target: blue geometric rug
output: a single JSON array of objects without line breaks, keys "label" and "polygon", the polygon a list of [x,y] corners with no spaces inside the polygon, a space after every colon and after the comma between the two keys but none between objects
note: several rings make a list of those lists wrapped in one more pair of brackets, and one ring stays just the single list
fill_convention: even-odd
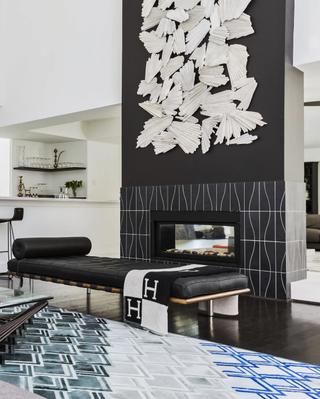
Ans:
[{"label": "blue geometric rug", "polygon": [[[54,307],[47,307],[37,314],[31,323],[27,323],[4,343],[0,344],[0,379],[49,399],[101,399],[105,398],[130,399],[180,399],[215,398],[220,399],[253,398],[275,399],[290,398],[294,399],[311,398],[320,398],[320,367],[291,361],[267,355],[172,334],[161,338],[146,331],[133,328],[128,325]],[[25,306],[14,308],[17,311]]]}]

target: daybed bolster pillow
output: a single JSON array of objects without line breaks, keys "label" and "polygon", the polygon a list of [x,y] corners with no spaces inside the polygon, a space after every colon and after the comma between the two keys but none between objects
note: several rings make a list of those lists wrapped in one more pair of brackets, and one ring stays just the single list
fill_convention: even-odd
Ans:
[{"label": "daybed bolster pillow", "polygon": [[86,255],[90,252],[92,245],[90,240],[86,237],[43,237],[39,238],[20,238],[15,240],[13,244],[13,253],[16,259],[33,258],[41,258],[65,256]]}]

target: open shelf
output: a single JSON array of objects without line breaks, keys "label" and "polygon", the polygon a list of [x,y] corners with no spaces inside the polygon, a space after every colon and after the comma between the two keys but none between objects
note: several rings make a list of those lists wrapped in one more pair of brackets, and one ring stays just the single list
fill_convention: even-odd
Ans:
[{"label": "open shelf", "polygon": [[19,170],[28,171],[47,172],[60,172],[65,171],[80,170],[84,170],[87,168],[85,167],[79,167],[61,168],[56,168],[58,169],[52,168],[45,168],[27,167],[15,167],[12,169]]}]

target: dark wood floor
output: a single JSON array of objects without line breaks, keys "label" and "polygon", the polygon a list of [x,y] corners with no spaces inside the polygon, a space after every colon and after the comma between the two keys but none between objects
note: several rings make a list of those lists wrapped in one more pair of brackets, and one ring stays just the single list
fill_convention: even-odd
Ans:
[{"label": "dark wood floor", "polygon": [[[320,306],[311,304],[268,300],[241,295],[239,303],[240,313],[238,317],[217,317],[211,318],[198,314],[196,305],[185,305],[170,304],[169,313],[169,331],[186,336],[203,339],[215,342],[274,355],[297,361],[320,365]],[[122,296],[93,290],[88,296],[85,289],[44,282],[35,281],[35,291],[39,293],[48,293],[55,298],[50,301],[51,305],[110,319],[118,321],[122,321]],[[0,286],[7,286],[6,281],[0,279]],[[28,281],[25,280],[23,289],[28,290]],[[18,287],[18,279],[14,278],[14,287]]]}]

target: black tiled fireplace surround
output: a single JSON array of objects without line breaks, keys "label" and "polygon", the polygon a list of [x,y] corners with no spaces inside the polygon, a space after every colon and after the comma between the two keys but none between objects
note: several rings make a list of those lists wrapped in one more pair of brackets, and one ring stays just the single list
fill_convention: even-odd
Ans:
[{"label": "black tiled fireplace surround", "polygon": [[[286,299],[290,296],[287,285],[289,281],[286,253],[286,182],[281,181],[277,182],[259,182],[204,184],[161,186],[146,186],[122,188],[121,193],[121,258],[151,261],[150,210],[163,211],[233,211],[240,212],[240,271],[248,276],[252,295],[280,299]],[[304,278],[304,270],[293,270],[299,274],[297,279]],[[299,247],[299,252],[303,251],[303,242]],[[302,261],[301,268],[305,268]],[[295,281],[292,277],[290,281]]]}]

